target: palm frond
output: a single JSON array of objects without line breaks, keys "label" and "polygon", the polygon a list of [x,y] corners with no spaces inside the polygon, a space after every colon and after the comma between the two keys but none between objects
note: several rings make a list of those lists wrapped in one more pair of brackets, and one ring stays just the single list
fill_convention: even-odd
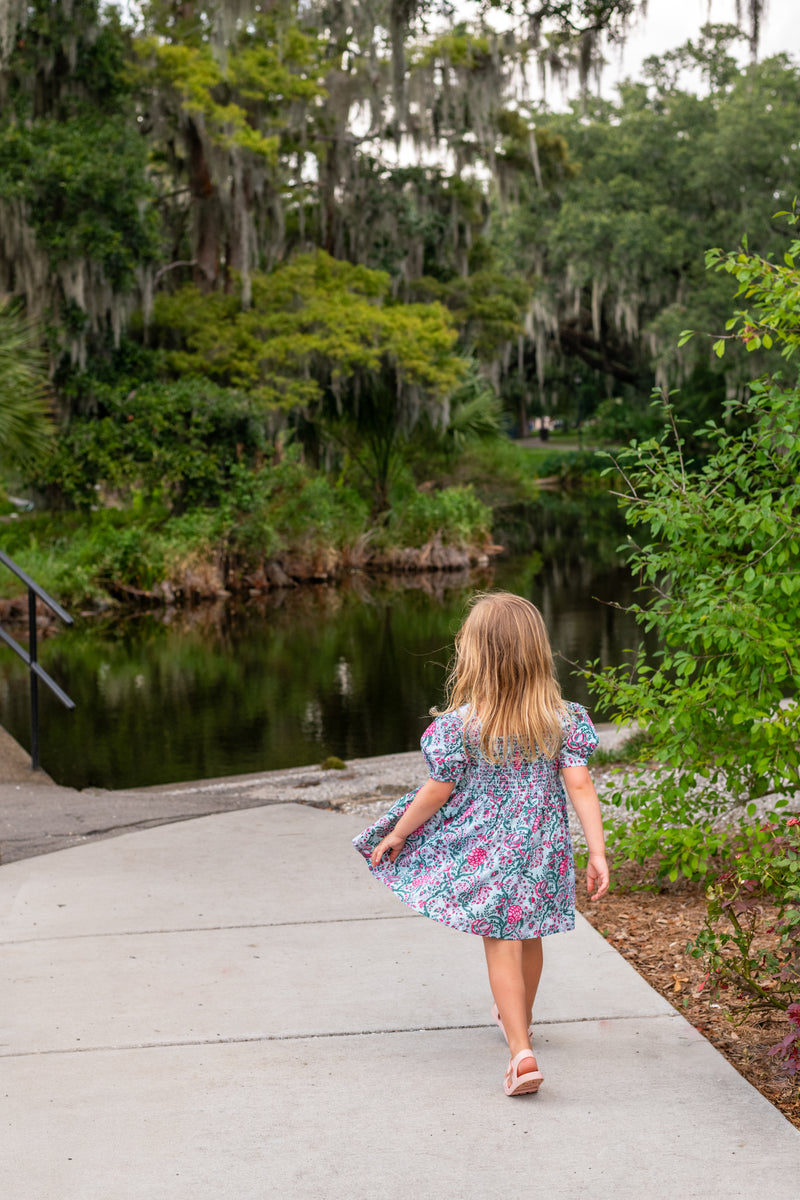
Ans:
[{"label": "palm frond", "polygon": [[47,358],[41,346],[37,327],[11,304],[0,307],[0,463],[4,467],[26,468],[43,454],[52,441],[53,429],[50,417],[48,399]]}]

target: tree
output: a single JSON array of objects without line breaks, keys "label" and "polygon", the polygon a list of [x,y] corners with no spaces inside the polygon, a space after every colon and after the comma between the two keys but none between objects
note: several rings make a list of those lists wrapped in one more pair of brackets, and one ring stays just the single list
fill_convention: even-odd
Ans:
[{"label": "tree", "polygon": [[5,470],[29,468],[51,444],[52,428],[49,414],[46,355],[41,351],[38,330],[11,306],[0,307],[0,464]]},{"label": "tree", "polygon": [[[630,88],[616,107],[583,98],[566,118],[519,104],[518,79],[538,60],[588,69],[603,37],[623,37],[626,20],[643,8],[637,0],[508,0],[499,23],[494,0],[478,0],[457,25],[441,0],[383,0],[356,6],[285,0],[266,6],[242,0],[151,0],[120,13],[93,0],[8,5],[0,38],[0,285],[45,319],[54,353],[78,366],[119,339],[139,306],[148,320],[154,297],[179,291],[189,280],[202,291],[236,294],[244,310],[251,302],[251,278],[315,250],[390,275],[393,298],[402,303],[440,302],[454,314],[462,351],[474,355],[524,426],[530,404],[571,404],[577,376],[587,398],[613,378],[615,393],[648,392],[654,365],[672,380],[689,360],[674,360],[672,330],[686,325],[685,300],[694,294],[697,248],[740,234],[714,228],[717,210],[739,220],[719,180],[743,177],[782,192],[796,160],[785,133],[796,119],[797,73],[784,65],[737,73],[726,48],[733,33],[711,35],[670,60],[647,87]],[[685,63],[701,63],[715,87],[707,102],[680,93],[676,78]],[[711,369],[704,363],[692,395],[705,394]],[[710,195],[715,217],[704,221]],[[419,161],[406,165],[411,146]]]},{"label": "tree", "polygon": [[[765,217],[765,204],[789,204],[795,194],[800,160],[795,131],[800,123],[800,71],[782,56],[740,70],[729,52],[737,30],[727,27],[705,27],[702,37],[654,64],[648,81],[623,86],[618,102],[584,100],[566,116],[547,115],[550,135],[561,135],[579,172],[565,175],[555,189],[524,198],[503,222],[500,248],[509,266],[528,260],[538,276],[539,338],[536,349],[541,390],[557,378],[560,364],[594,372],[631,406],[647,397],[653,384],[682,389],[675,403],[699,425],[704,416],[718,416],[728,393],[741,391],[753,372],[753,363],[741,352],[716,361],[701,343],[678,347],[681,329],[722,327],[729,310],[731,292],[727,279],[703,271],[704,250],[710,245],[735,244],[747,228],[767,252],[782,253],[787,243],[785,228]],[[678,87],[678,73],[695,65],[707,71],[710,91],[701,97]],[[762,356],[759,369],[769,369],[769,360]],[[563,371],[571,383],[573,370]]]},{"label": "tree", "polygon": [[[800,707],[795,697],[800,676],[800,533],[800,387],[794,369],[784,376],[764,377],[751,384],[747,397],[730,405],[745,427],[738,434],[709,421],[702,432],[713,448],[704,466],[686,460],[683,437],[674,424],[671,436],[634,446],[617,460],[628,487],[621,500],[631,529],[630,566],[641,581],[645,600],[629,609],[644,630],[657,635],[659,648],[653,662],[641,650],[627,666],[590,676],[593,687],[624,721],[637,721],[650,735],[645,753],[661,764],[654,777],[643,776],[615,800],[637,813],[631,824],[615,822],[615,843],[640,860],[656,855],[662,873],[703,876],[709,858],[730,836],[715,827],[715,818],[741,804],[753,816],[757,800],[782,805],[800,789]],[[794,240],[781,265],[748,252],[709,252],[709,266],[733,275],[749,305],[729,320],[729,338],[752,346],[756,339],[774,338],[788,359],[800,341],[800,240]]]},{"label": "tree", "polygon": [[465,362],[453,351],[457,335],[447,311],[438,304],[391,304],[389,276],[336,260],[319,250],[315,255],[300,256],[268,275],[253,275],[250,308],[243,308],[238,293],[206,293],[191,287],[156,301],[151,335],[167,348],[178,339],[181,347],[169,350],[169,364],[180,374],[208,376],[224,386],[243,388],[261,400],[266,410],[298,425],[307,442],[325,434],[344,444],[366,471],[374,487],[376,509],[384,510],[397,445],[426,414],[442,420],[444,400],[464,375]]},{"label": "tree", "polygon": [[38,0],[20,11],[27,21],[0,70],[0,291],[25,301],[30,318],[46,324],[55,358],[67,349],[75,362],[83,362],[88,338],[118,337],[140,296],[144,270],[156,259],[159,234],[146,167],[147,147],[129,113],[130,89],[126,81],[126,40],[115,13],[100,14],[98,0],[78,0],[73,4],[51,4]]}]

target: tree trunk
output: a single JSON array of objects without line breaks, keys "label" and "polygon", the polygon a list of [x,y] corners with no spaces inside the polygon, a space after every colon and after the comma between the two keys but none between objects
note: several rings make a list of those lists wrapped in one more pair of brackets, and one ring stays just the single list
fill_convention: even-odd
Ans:
[{"label": "tree trunk", "polygon": [[189,154],[189,181],[193,204],[194,227],[193,234],[194,243],[193,254],[196,264],[194,271],[194,282],[206,291],[212,289],[219,275],[221,253],[222,216],[217,192],[212,181],[203,142],[193,121],[188,121],[186,137]]}]

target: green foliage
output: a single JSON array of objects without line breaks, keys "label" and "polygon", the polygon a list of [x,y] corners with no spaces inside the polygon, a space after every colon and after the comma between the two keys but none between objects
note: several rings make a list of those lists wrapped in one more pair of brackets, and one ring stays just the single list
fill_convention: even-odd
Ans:
[{"label": "green foliage", "polygon": [[126,78],[126,45],[118,10],[110,5],[102,11],[99,0],[74,0],[69,4],[55,4],[48,0],[29,0],[25,7],[25,25],[11,41],[12,49],[2,67],[7,103],[3,108],[23,119],[33,116],[64,120],[87,104],[106,112],[117,111],[130,92]]},{"label": "green foliage", "polygon": [[603,481],[606,464],[599,454],[591,450],[577,451],[560,451],[553,448],[536,452],[535,465],[536,474],[542,478],[556,478],[563,488],[590,488],[607,490],[609,483]]},{"label": "green foliage", "polygon": [[48,517],[27,517],[10,528],[6,542],[9,552],[44,588],[70,604],[124,595],[126,588],[147,591],[166,580],[180,594],[187,571],[206,572],[221,587],[224,581],[241,587],[242,577],[275,557],[314,562],[318,557],[328,570],[337,556],[344,555],[365,533],[369,506],[354,490],[336,486],[330,479],[303,466],[296,451],[287,451],[281,461],[274,461],[255,471],[245,465],[231,466],[223,499],[215,506],[171,514],[159,501],[135,496],[130,507]]},{"label": "green foliage", "polygon": [[633,440],[642,441],[656,436],[663,426],[663,413],[659,413],[654,407],[628,401],[619,396],[604,399],[596,408],[591,428],[592,436],[602,442],[617,444]]},{"label": "green foliage", "polygon": [[[468,488],[450,488],[434,494],[413,493],[398,501],[377,531],[370,528],[370,505],[358,492],[302,464],[298,449],[290,447],[256,471],[241,463],[230,468],[226,490],[216,506],[170,514],[156,499],[135,498],[130,508],[102,509],[83,514],[26,517],[9,528],[4,547],[46,589],[67,603],[78,604],[126,594],[126,589],[149,591],[166,580],[178,594],[188,586],[183,582],[188,572],[208,573],[221,585],[239,589],[270,560],[300,564],[304,574],[327,576],[342,561],[364,562],[366,546],[381,552],[395,547],[422,546],[437,534],[444,545],[474,547],[488,542],[491,513]],[[15,583],[4,580],[2,585],[13,588]]]},{"label": "green foliage", "polygon": [[201,36],[202,25],[195,21],[179,31],[156,19],[153,33],[135,43],[139,62],[133,78],[143,90],[156,88],[165,97],[173,93],[183,115],[192,118],[208,137],[211,145],[227,150],[242,150],[271,166],[276,165],[282,132],[289,121],[292,107],[326,96],[320,82],[313,76],[321,67],[321,49],[317,38],[303,32],[294,22],[281,21],[279,11],[266,15],[256,12],[245,35],[233,41],[223,63],[212,44]]},{"label": "green foliage", "polygon": [[[628,488],[621,500],[634,535],[629,538],[629,562],[647,597],[629,610],[644,630],[657,635],[660,647],[653,662],[639,652],[628,666],[592,675],[590,686],[626,721],[635,721],[653,737],[649,754],[661,764],[656,771],[629,782],[629,794],[615,793],[615,802],[637,813],[634,819],[613,822],[611,839],[618,851],[641,861],[655,856],[660,874],[704,878],[711,858],[726,847],[731,835],[717,825],[720,814],[743,803],[753,815],[755,801],[767,797],[779,808],[800,789],[800,705],[793,699],[800,676],[800,632],[795,597],[800,594],[800,543],[796,518],[800,507],[800,389],[767,377],[752,384],[748,397],[730,407],[729,415],[741,434],[710,421],[701,431],[712,449],[705,464],[687,462],[677,425],[664,438],[633,446],[616,460]],[[776,328],[776,337],[785,343],[800,324],[800,306],[785,313],[786,277],[758,267],[758,259],[742,253],[732,273],[746,277],[757,323]]]},{"label": "green foliage", "polygon": [[40,348],[38,330],[14,308],[7,305],[0,308],[0,463],[6,470],[11,467],[25,468],[40,460],[51,445],[53,431],[48,412],[46,357]]},{"label": "green foliage", "polygon": [[137,266],[155,260],[158,249],[158,229],[155,212],[150,205],[154,193],[145,175],[147,144],[125,118],[92,112],[64,121],[41,120],[28,126],[9,121],[0,126],[0,199],[24,202],[38,243],[54,266],[85,258],[98,265],[114,288],[123,291],[131,289]]},{"label": "green foliage", "polygon": [[[66,518],[37,517],[18,522],[9,532],[6,544],[11,555],[44,588],[69,606],[109,599],[107,595],[122,586],[146,590],[165,578],[168,561],[178,555],[184,556],[206,545],[210,522],[201,515],[194,515],[181,527],[166,527],[163,509],[142,510],[141,505],[134,514],[117,510],[103,510],[78,519],[76,514]],[[5,592],[18,587],[16,581],[3,579]]]},{"label": "green foliage", "polygon": [[462,345],[482,362],[491,362],[505,345],[521,336],[524,331],[524,309],[529,300],[530,290],[524,281],[495,270],[481,269],[467,276],[457,276],[444,283],[425,277],[415,282],[411,290],[416,297],[429,301],[439,301],[449,308],[460,331]]},{"label": "green foliage", "polygon": [[[515,275],[525,263],[541,310],[558,329],[557,344],[544,343],[546,387],[557,389],[559,409],[569,412],[573,371],[560,371],[559,360],[584,364],[613,381],[614,392],[629,401],[622,385],[645,397],[655,380],[683,388],[674,402],[679,415],[697,423],[699,402],[704,398],[709,417],[719,417],[728,391],[776,364],[777,353],[762,341],[753,362],[738,342],[723,361],[710,357],[704,339],[678,346],[682,329],[722,330],[731,310],[731,286],[726,276],[703,270],[704,253],[709,246],[735,246],[746,228],[768,257],[781,261],[786,247],[785,231],[768,214],[778,207],[789,208],[796,191],[799,163],[796,131],[800,122],[798,67],[782,55],[739,69],[728,53],[731,30],[711,28],[675,53],[669,72],[653,68],[650,80],[623,85],[617,102],[585,97],[568,114],[539,117],[552,135],[565,138],[570,161],[581,165],[578,173],[544,188],[532,188],[495,220],[495,241],[505,269]],[[719,65],[707,94],[699,96],[679,86],[681,72]],[[643,424],[635,436],[652,436]]]},{"label": "green foliage", "polygon": [[421,48],[411,60],[412,69],[418,63],[422,65],[441,64],[480,70],[492,50],[487,37],[477,37],[466,30],[464,26],[460,26],[454,31],[438,35]]},{"label": "green foliage", "polygon": [[318,251],[252,280],[252,305],[244,310],[237,295],[203,294],[196,288],[185,288],[172,297],[160,296],[155,306],[153,332],[165,348],[180,340],[180,349],[168,350],[168,361],[177,373],[209,375],[225,386],[244,387],[267,408],[298,411],[326,438],[344,449],[372,486],[375,511],[385,510],[390,480],[400,461],[400,445],[426,415],[438,421],[443,401],[463,377],[467,364],[453,351],[457,335],[447,311],[438,304],[392,304],[386,274],[347,264]]},{"label": "green foliage", "polygon": [[95,389],[95,414],[73,420],[58,441],[57,450],[33,477],[34,484],[56,501],[86,510],[105,500],[127,505],[137,495],[164,502],[171,510],[181,510],[193,505],[215,505],[226,495],[235,467],[242,464],[255,465],[264,455],[268,445],[262,410],[250,397],[194,378],[169,384],[152,382],[123,392],[101,387]]},{"label": "green foliage", "polygon": [[[50,345],[79,364],[128,332],[153,345],[178,379],[199,379],[236,392],[228,419],[219,396],[204,413],[166,391],[140,395],[150,366],[87,398],[83,381],[54,363],[56,390],[79,414],[44,482],[84,508],[100,497],[126,503],[137,493],[174,511],[217,502],[234,461],[256,466],[259,441],[289,423],[310,461],[356,479],[378,515],[411,458],[421,478],[419,443],[452,462],[477,437],[493,438],[499,423],[498,402],[467,377],[466,359],[477,361],[524,430],[528,413],[556,404],[580,423],[602,393],[600,374],[613,375],[626,412],[601,412],[601,427],[642,438],[651,432],[636,396],[648,394],[652,371],[693,373],[679,405],[716,412],[738,367],[704,354],[698,340],[675,352],[673,332],[723,309],[729,281],[724,273],[700,275],[700,248],[728,243],[763,210],[763,189],[789,202],[797,171],[797,70],[783,57],[739,71],[729,51],[733,30],[713,29],[652,68],[649,83],[625,88],[617,104],[583,98],[568,115],[509,106],[513,80],[528,49],[513,33],[497,35],[481,14],[441,32],[396,6],[300,6],[289,0],[243,12],[214,0],[202,7],[155,0],[121,10],[86,0],[67,5],[35,0],[21,11],[25,30],[9,44],[0,84],[6,102],[0,128],[0,217],[9,230],[0,284],[25,291],[28,304],[49,321]],[[560,33],[551,54],[571,54],[561,36],[573,20],[606,29],[631,9],[634,0],[541,5],[537,11]],[[385,146],[409,136],[435,165],[390,166]],[[680,72],[700,66],[712,91],[701,99],[679,89]],[[124,401],[132,391],[142,413],[123,429]],[[174,415],[180,435],[170,441],[155,409]],[[239,420],[251,430],[232,447],[224,430]],[[769,330],[746,343],[769,355]],[[767,254],[782,242],[773,228],[762,239]],[[124,330],[137,292],[143,310]],[[251,399],[274,416],[246,415]],[[527,487],[521,470],[505,490]],[[97,406],[97,429],[83,420]]]},{"label": "green foliage", "polygon": [[284,555],[315,560],[330,554],[341,556],[366,533],[370,505],[353,489],[337,484],[327,475],[309,470],[301,461],[297,448],[288,448],[281,459],[255,473],[243,467],[234,470],[231,488],[219,509],[215,525],[215,535],[224,545],[230,569],[237,574],[254,569],[266,559]]},{"label": "green foliage", "polygon": [[[782,357],[789,359],[800,344],[800,239],[794,239],[783,255],[783,263],[775,263],[761,256],[748,254],[746,240],[740,252],[725,253],[718,249],[708,251],[706,257],[707,267],[733,275],[739,286],[735,295],[753,303],[745,309],[738,309],[726,323],[727,336],[714,341],[714,350],[719,358],[724,355],[726,342],[738,338],[751,353],[762,347],[770,351],[776,342],[780,343]],[[797,221],[795,201],[792,212],[779,212],[776,217],[787,217],[791,225]]]},{"label": "green foliage", "polygon": [[253,276],[251,308],[243,309],[238,294],[204,294],[195,288],[185,288],[173,296],[159,296],[155,306],[152,332],[166,347],[178,340],[181,348],[170,351],[169,362],[181,374],[206,374],[223,385],[246,388],[269,406],[287,409],[320,401],[326,387],[341,396],[358,376],[367,381],[388,364],[401,384],[441,397],[457,383],[464,369],[453,350],[456,335],[447,313],[438,305],[393,305],[388,302],[389,280],[385,274],[339,261],[320,251],[299,257],[270,274]]},{"label": "green foliage", "polygon": [[382,532],[377,535],[375,542],[404,547],[421,547],[439,533],[444,544],[458,547],[480,545],[490,541],[491,510],[478,499],[470,485],[431,492],[415,492],[393,506]]},{"label": "green foliage", "polygon": [[592,754],[592,763],[594,767],[612,764],[639,762],[649,754],[652,739],[646,730],[638,730],[629,737],[621,744],[612,749],[605,749],[601,746]]}]

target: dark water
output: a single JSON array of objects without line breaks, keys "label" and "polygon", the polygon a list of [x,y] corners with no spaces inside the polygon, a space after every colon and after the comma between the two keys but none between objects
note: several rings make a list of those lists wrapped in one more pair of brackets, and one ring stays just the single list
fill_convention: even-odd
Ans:
[{"label": "dark water", "polygon": [[[446,574],[413,578],[410,586],[355,578],[345,585],[298,588],[243,607],[220,603],[184,611],[86,619],[41,644],[41,662],[78,704],[71,714],[47,694],[41,700],[42,765],[60,784],[117,788],[265,770],[316,762],[333,753],[345,759],[415,749],[432,704],[440,702],[452,639],[474,588],[499,586],[526,596],[540,607],[548,623],[566,697],[586,702],[597,719],[604,719],[565,660],[617,663],[640,636],[632,619],[602,601],[628,602],[632,596],[629,573],[616,562],[614,548],[622,538],[611,506],[602,520],[595,508],[546,498],[529,529],[519,513],[508,513],[507,541],[538,543],[538,548],[495,563],[492,569],[468,577]],[[8,651],[0,654],[1,723],[26,746],[29,742],[25,667]]]}]

